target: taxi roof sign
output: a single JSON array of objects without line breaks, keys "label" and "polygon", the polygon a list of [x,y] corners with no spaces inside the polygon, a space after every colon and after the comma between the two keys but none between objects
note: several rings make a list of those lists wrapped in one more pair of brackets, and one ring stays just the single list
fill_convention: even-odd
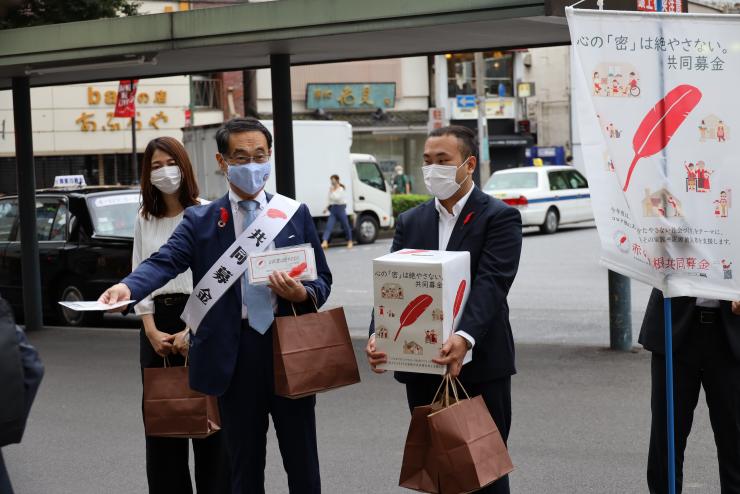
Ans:
[{"label": "taxi roof sign", "polygon": [[81,187],[85,187],[86,185],[85,177],[82,175],[64,175],[55,177],[54,186],[56,188]]}]

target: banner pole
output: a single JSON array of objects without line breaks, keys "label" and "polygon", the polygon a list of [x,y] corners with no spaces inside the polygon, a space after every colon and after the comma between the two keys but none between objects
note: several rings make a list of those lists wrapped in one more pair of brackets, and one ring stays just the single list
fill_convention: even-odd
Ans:
[{"label": "banner pole", "polygon": [[674,410],[673,363],[672,324],[672,313],[671,309],[672,305],[671,298],[665,297],[664,302],[665,342],[666,388],[667,437],[668,447],[668,490],[669,494],[676,494],[675,477],[675,443]]}]

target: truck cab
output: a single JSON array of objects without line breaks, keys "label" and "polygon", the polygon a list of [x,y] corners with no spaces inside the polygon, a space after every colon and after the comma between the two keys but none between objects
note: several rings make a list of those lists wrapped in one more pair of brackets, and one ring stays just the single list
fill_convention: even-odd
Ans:
[{"label": "truck cab", "polygon": [[376,238],[380,228],[387,229],[394,226],[390,188],[384,177],[375,157],[371,155],[352,153],[352,182],[354,221],[355,236],[358,243],[372,243]]}]

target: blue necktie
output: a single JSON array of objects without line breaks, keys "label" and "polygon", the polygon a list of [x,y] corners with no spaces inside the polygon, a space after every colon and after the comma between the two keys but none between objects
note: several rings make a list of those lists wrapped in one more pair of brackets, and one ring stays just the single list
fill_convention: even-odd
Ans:
[{"label": "blue necktie", "polygon": [[[266,286],[252,285],[248,283],[248,278],[246,270],[242,278],[242,284],[243,302],[247,309],[247,314],[250,326],[261,334],[264,334],[270,327],[274,319],[271,294],[270,289]],[[243,225],[245,231],[259,214],[259,202],[252,200],[239,201],[239,206],[244,213],[244,220]]]}]

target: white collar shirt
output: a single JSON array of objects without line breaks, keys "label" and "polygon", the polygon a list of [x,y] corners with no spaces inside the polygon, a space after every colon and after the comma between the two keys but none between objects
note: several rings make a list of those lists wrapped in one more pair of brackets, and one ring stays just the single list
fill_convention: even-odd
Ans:
[{"label": "white collar shirt", "polygon": [[[242,199],[229,187],[229,200],[232,212],[235,234],[235,238],[237,238],[244,232],[244,222],[245,216],[244,211],[240,208],[239,203]],[[260,212],[265,208],[268,203],[267,197],[265,192],[263,189],[254,200],[259,204],[258,209]],[[273,310],[276,311],[277,307],[277,297],[274,292],[271,292]],[[247,309],[246,305],[242,303],[242,319],[247,319]],[[271,250],[275,249],[275,245],[273,241],[267,248],[266,250]],[[243,276],[247,276],[246,271]]]},{"label": "white collar shirt", "polygon": [[[472,186],[466,195],[461,198],[452,208],[452,213],[448,212],[438,199],[435,198],[435,206],[439,214],[439,223],[438,250],[446,250],[453,231],[458,218],[476,186]],[[455,333],[466,339],[473,347],[475,344],[475,339],[469,334],[463,330],[459,330]]]},{"label": "white collar shirt", "polygon": [[474,185],[466,195],[461,198],[452,208],[452,213],[448,212],[438,199],[435,198],[435,206],[439,214],[439,225],[438,248],[440,250],[446,250],[456,223],[460,214],[464,208],[475,187]]}]

